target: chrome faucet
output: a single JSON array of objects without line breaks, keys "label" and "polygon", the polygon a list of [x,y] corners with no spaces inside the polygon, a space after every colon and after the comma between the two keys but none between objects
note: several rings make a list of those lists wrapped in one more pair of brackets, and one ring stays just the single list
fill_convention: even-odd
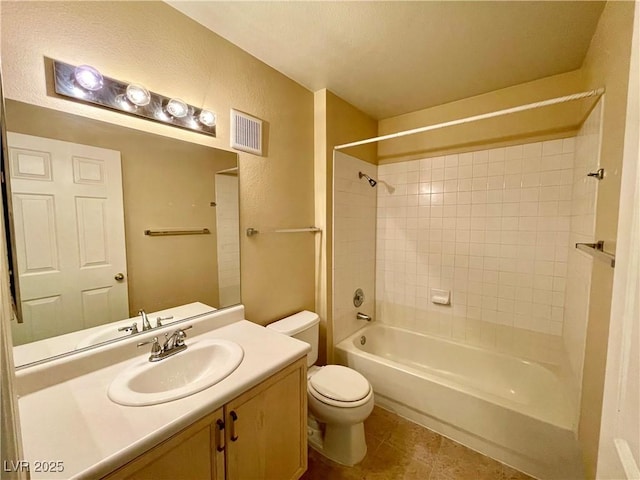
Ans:
[{"label": "chrome faucet", "polygon": [[183,342],[187,335],[184,331],[193,327],[191,325],[175,331],[169,336],[168,332],[165,335],[165,343],[161,346],[158,341],[158,337],[154,337],[153,340],[138,343],[138,347],[149,344],[152,344],[151,353],[149,357],[149,362],[154,362],[159,361],[175,354],[187,348],[187,345]]},{"label": "chrome faucet", "polygon": [[129,332],[127,333],[135,334],[139,332],[136,321],[135,323],[134,321],[133,324],[129,326],[126,326],[119,328],[118,329],[119,332],[124,331]]},{"label": "chrome faucet", "polygon": [[156,323],[155,328],[158,328],[163,326],[162,323],[164,321],[173,319],[173,316],[167,316],[165,317],[157,317],[156,319]]},{"label": "chrome faucet", "polygon": [[138,347],[149,344],[152,344],[151,353],[149,357],[149,361],[152,362],[158,361],[162,359],[160,356],[162,352],[162,348],[159,344],[157,337],[154,337],[153,340],[138,343],[137,345]]},{"label": "chrome faucet", "polygon": [[183,349],[182,347],[186,348],[184,341],[187,335],[184,331],[185,330],[192,328],[192,325],[187,327],[174,331],[171,335],[165,334],[166,341],[162,347],[163,352],[169,352],[178,349]]},{"label": "chrome faucet", "polygon": [[146,312],[142,309],[139,310],[139,315],[141,316],[142,322],[142,330],[145,331],[150,330],[153,328],[152,327],[147,317],[147,316]]},{"label": "chrome faucet", "polygon": [[372,317],[363,313],[359,312],[357,312],[357,314],[356,318],[359,320],[367,320],[365,321],[370,322],[372,321]]}]

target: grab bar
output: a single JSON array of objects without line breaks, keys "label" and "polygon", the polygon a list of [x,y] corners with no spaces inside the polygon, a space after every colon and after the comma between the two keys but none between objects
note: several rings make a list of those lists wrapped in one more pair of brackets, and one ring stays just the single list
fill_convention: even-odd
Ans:
[{"label": "grab bar", "polygon": [[615,268],[615,255],[604,251],[604,241],[598,241],[595,243],[576,243],[575,248],[590,255],[599,260],[609,264],[613,268]]},{"label": "grab bar", "polygon": [[194,230],[145,230],[144,234],[148,236],[160,236],[183,235],[194,235],[209,234],[212,232],[207,228],[202,229]]}]

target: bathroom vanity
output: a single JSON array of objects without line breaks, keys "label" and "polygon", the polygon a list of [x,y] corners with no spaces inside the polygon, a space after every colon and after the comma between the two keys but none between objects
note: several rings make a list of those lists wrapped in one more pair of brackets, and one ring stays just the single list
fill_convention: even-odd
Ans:
[{"label": "bathroom vanity", "polygon": [[[124,479],[173,478],[200,480],[211,479],[219,480],[268,479],[298,479],[306,469],[306,429],[300,427],[306,424],[306,394],[305,390],[306,364],[303,358],[291,364],[258,385],[201,419],[104,478],[109,480]],[[302,425],[300,413],[305,413]]]},{"label": "bathroom vanity", "polygon": [[[206,317],[183,323],[183,328],[191,325],[186,340],[187,347],[218,340],[237,343],[244,352],[243,360],[227,377],[210,387],[176,400],[145,406],[124,406],[112,401],[107,394],[110,385],[118,375],[149,357],[148,346],[136,348],[138,342],[150,340],[164,330],[149,336],[137,336],[133,342],[124,341],[17,371],[25,459],[31,465],[31,478],[152,478],[235,479],[259,478],[298,479],[307,468],[306,414],[306,355],[309,345],[244,320],[244,309],[240,306],[212,313]],[[58,468],[44,472],[33,469],[42,461],[58,462]],[[156,362],[172,362],[183,353]],[[174,324],[166,328],[170,335],[178,326]]]}]

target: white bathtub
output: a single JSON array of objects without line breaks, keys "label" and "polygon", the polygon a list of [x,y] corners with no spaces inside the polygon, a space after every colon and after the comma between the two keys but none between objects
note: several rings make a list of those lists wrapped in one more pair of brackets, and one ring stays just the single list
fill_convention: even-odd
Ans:
[{"label": "white bathtub", "polygon": [[336,362],[352,367],[367,377],[373,386],[377,403],[479,451],[539,478],[563,479],[583,478],[572,422],[575,415],[565,388],[556,375],[541,365],[484,349],[381,324],[374,324],[359,331],[336,346]]}]

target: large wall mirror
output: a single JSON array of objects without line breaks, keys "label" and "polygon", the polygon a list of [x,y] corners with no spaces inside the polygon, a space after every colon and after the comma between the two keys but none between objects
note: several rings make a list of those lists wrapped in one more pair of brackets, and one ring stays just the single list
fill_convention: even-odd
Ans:
[{"label": "large wall mirror", "polygon": [[12,324],[13,343],[16,350],[16,366],[131,334],[131,330],[118,330],[124,320],[136,316],[141,308],[150,313],[180,307],[178,318],[240,303],[239,223],[237,157],[235,153],[148,133],[7,99],[4,127],[7,132],[8,154],[5,160],[10,194],[14,279],[17,283],[21,314]]}]

